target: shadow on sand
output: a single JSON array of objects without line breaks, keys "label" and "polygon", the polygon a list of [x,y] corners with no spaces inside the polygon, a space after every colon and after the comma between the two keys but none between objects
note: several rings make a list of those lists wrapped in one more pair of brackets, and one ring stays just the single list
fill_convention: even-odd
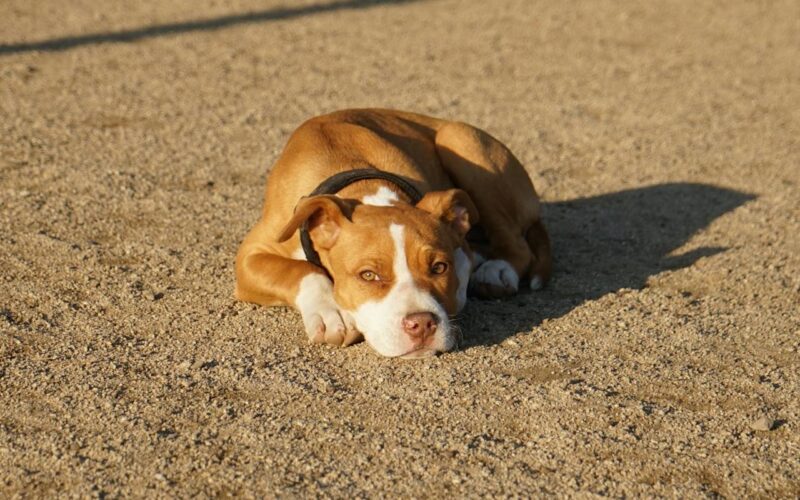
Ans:
[{"label": "shadow on sand", "polygon": [[366,8],[380,5],[408,3],[416,0],[346,0],[327,4],[317,4],[294,7],[284,7],[241,14],[235,14],[202,20],[164,24],[114,32],[103,32],[84,35],[61,37],[43,41],[0,44],[0,55],[37,51],[61,51],[85,45],[108,43],[131,42],[143,39],[199,31],[214,30],[244,24],[283,20],[302,16],[336,11]]},{"label": "shadow on sand", "polygon": [[724,214],[755,198],[749,194],[703,184],[674,183],[650,186],[593,197],[561,202],[543,204],[543,218],[553,241],[555,264],[553,280],[545,290],[538,292],[524,291],[517,297],[504,301],[471,301],[459,323],[464,332],[463,348],[496,344],[517,333],[529,331],[547,318],[561,317],[583,303],[624,288],[641,289],[650,277],[666,270],[689,267],[700,258],[723,252],[726,248],[704,247],[676,256],[669,255],[683,245],[696,233]]}]

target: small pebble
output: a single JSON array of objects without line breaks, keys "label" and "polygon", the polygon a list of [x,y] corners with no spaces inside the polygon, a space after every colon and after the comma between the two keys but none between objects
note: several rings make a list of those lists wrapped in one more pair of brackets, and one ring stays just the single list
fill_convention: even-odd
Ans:
[{"label": "small pebble", "polygon": [[765,416],[753,421],[750,425],[751,429],[757,431],[771,431],[775,426],[775,420],[769,417]]}]

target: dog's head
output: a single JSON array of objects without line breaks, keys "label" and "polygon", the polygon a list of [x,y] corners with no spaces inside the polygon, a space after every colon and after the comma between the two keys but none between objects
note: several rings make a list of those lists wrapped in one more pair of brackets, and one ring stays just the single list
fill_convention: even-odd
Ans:
[{"label": "dog's head", "polygon": [[323,264],[334,281],[334,296],[343,314],[349,314],[369,345],[382,355],[416,357],[452,350],[456,345],[456,332],[448,319],[461,310],[466,302],[467,286],[472,265],[472,255],[464,239],[471,225],[477,222],[477,211],[465,191],[453,190],[429,192],[414,206],[402,204],[385,206],[374,206],[329,195],[306,197],[300,203],[278,239],[285,242],[304,222]]}]

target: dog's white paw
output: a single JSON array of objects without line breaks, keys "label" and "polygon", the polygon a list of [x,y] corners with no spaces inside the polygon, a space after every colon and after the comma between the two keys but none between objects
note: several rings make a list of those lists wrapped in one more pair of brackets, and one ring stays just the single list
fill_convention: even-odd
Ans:
[{"label": "dog's white paw", "polygon": [[305,277],[301,282],[295,304],[302,317],[309,342],[346,346],[354,343],[361,339],[361,334],[357,331],[353,320],[350,315],[340,310],[334,299],[332,284],[330,279],[320,274],[313,273]]},{"label": "dog's white paw", "polygon": [[488,298],[501,297],[511,295],[517,292],[519,284],[519,276],[507,261],[496,259],[483,262],[472,274],[470,281],[470,289],[476,296]]},{"label": "dog's white paw", "polygon": [[544,282],[541,277],[537,276],[535,276],[531,279],[530,284],[530,289],[533,290],[541,290],[544,286]]}]

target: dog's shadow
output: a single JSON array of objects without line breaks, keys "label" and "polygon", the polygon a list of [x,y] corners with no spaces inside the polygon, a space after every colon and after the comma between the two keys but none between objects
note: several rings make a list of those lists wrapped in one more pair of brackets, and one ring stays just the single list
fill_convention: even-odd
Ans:
[{"label": "dog's shadow", "polygon": [[663,271],[691,266],[697,259],[723,252],[726,248],[704,247],[676,256],[671,254],[683,245],[697,232],[722,215],[753,199],[753,195],[703,184],[685,183],[655,185],[588,198],[543,204],[543,218],[552,240],[555,264],[553,279],[545,290],[537,292],[524,291],[516,297],[501,301],[483,301],[472,299],[457,323],[463,331],[462,348],[496,344],[514,335],[530,331],[545,319],[561,317],[583,303],[624,288],[639,289],[645,286],[648,278]]}]

